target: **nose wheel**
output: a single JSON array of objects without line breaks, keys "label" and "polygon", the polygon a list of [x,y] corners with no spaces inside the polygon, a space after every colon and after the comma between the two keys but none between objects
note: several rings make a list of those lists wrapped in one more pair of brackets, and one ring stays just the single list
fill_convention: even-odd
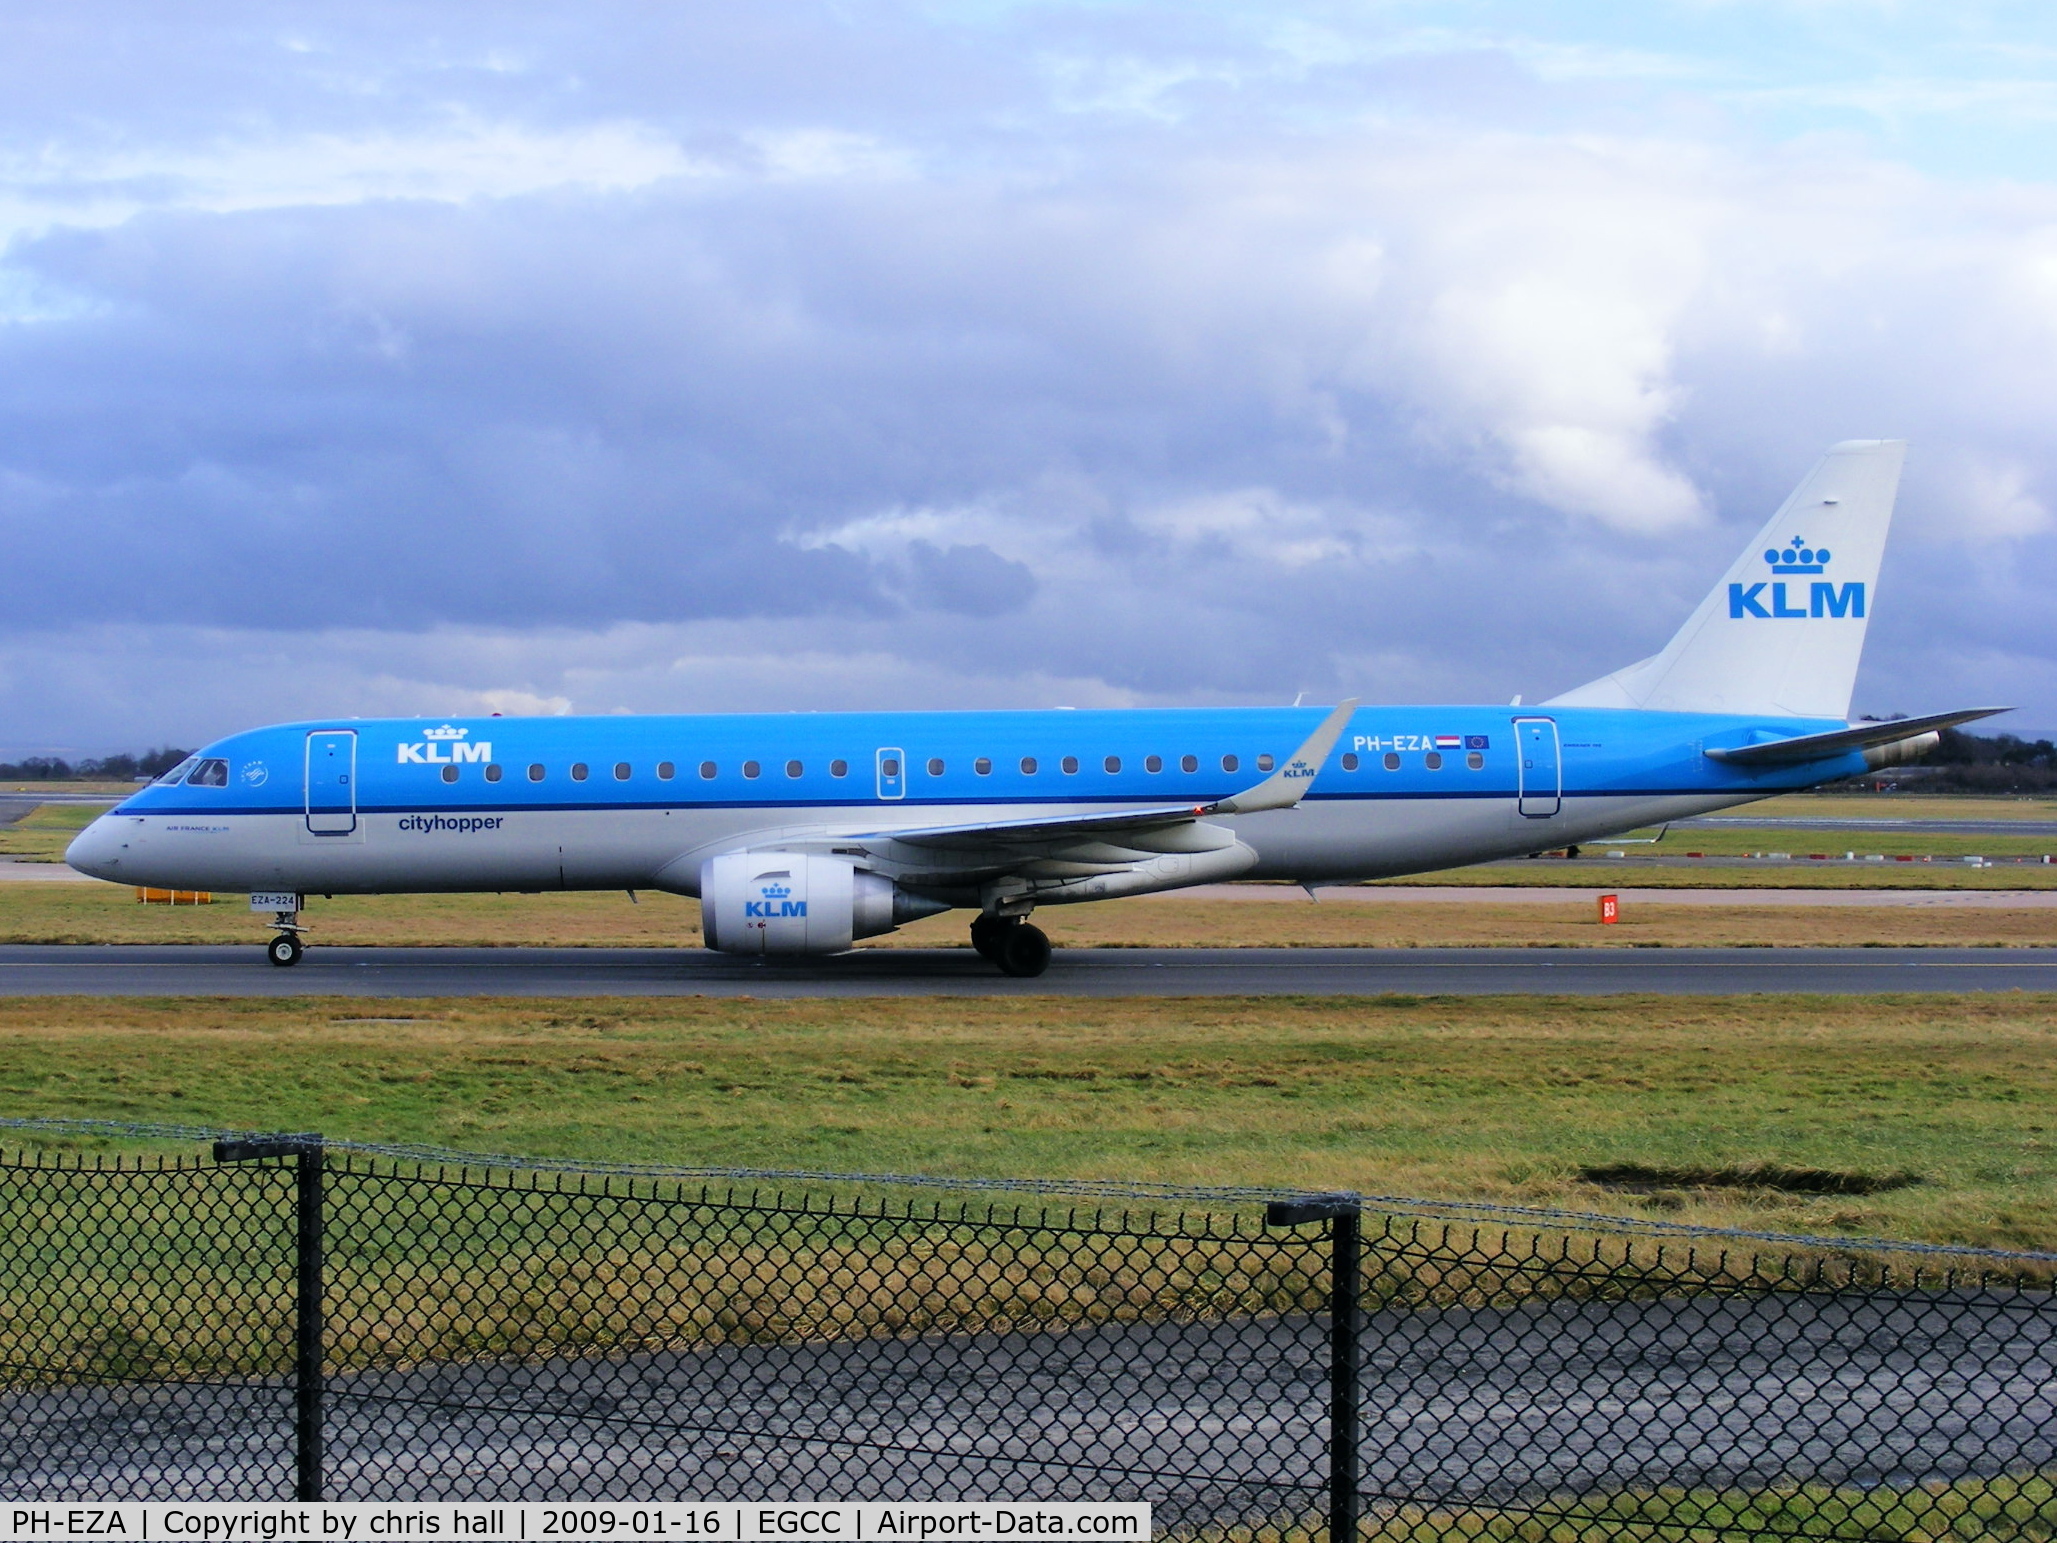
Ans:
[{"label": "nose wheel", "polygon": [[297,920],[299,911],[280,909],[275,915],[276,934],[266,947],[267,958],[274,967],[290,967],[300,962],[304,949],[300,934],[303,930]]},{"label": "nose wheel", "polygon": [[1044,973],[1050,962],[1052,951],[1047,935],[1024,919],[981,915],[971,923],[971,942],[977,952],[997,965],[1009,977],[1032,978]]}]

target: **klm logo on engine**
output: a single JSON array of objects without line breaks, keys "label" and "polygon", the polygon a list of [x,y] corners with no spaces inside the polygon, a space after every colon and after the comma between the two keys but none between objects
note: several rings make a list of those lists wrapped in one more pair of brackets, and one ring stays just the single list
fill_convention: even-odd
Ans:
[{"label": "klm logo on engine", "polygon": [[761,900],[745,901],[744,912],[746,918],[778,919],[783,918],[805,918],[808,913],[807,901],[790,899],[791,891],[789,887],[775,883],[760,887]]},{"label": "klm logo on engine", "polygon": [[[1778,579],[1747,584],[1732,581],[1728,586],[1729,615],[1731,619],[1865,618],[1865,585],[1862,581],[1839,584],[1825,579],[1808,582],[1805,604],[1797,603],[1801,584]],[[1773,575],[1803,575],[1824,574],[1832,554],[1828,549],[1807,547],[1803,538],[1795,536],[1786,550],[1766,549],[1764,557]]]},{"label": "klm logo on engine", "polygon": [[446,725],[423,730],[425,741],[398,744],[396,759],[398,764],[418,764],[489,763],[492,758],[492,744],[488,741],[468,743],[469,728]]}]

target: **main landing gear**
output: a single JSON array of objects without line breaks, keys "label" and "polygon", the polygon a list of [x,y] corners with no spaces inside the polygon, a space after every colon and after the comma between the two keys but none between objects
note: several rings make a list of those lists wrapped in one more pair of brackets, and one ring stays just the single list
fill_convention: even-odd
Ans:
[{"label": "main landing gear", "polygon": [[297,911],[280,911],[275,914],[274,926],[279,930],[266,947],[267,958],[273,966],[289,967],[297,964],[305,951],[300,935],[304,929],[297,922]]},{"label": "main landing gear", "polygon": [[1048,968],[1052,951],[1048,938],[1041,930],[1020,917],[999,917],[982,914],[971,923],[970,933],[973,948],[1011,977],[1028,978],[1039,976]]}]

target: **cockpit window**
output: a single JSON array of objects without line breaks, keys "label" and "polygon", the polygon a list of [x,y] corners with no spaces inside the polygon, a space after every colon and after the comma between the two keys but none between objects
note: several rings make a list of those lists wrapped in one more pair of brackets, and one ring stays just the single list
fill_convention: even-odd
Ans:
[{"label": "cockpit window", "polygon": [[170,786],[178,784],[183,781],[199,760],[198,756],[190,756],[157,778],[158,785]]},{"label": "cockpit window", "polygon": [[226,787],[228,780],[228,764],[226,760],[211,758],[200,761],[188,779],[188,785],[198,787]]}]

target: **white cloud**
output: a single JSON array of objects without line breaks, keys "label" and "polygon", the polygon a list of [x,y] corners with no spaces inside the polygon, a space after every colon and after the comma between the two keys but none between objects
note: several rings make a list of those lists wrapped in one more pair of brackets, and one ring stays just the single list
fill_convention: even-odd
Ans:
[{"label": "white cloud", "polygon": [[228,213],[265,209],[346,205],[386,198],[452,203],[517,196],[565,186],[619,192],[671,178],[718,175],[725,168],[692,154],[648,125],[617,120],[548,131],[456,110],[443,123],[405,133],[374,129],[361,132],[227,138],[200,144],[146,143],[82,146],[53,138],[35,149],[0,152],[0,242],[56,227],[99,228],[119,224],[146,210],[173,209]]},{"label": "white cloud", "polygon": [[1296,569],[1322,563],[1393,560],[1417,550],[1398,520],[1371,518],[1351,509],[1333,509],[1291,500],[1272,488],[1250,487],[1180,499],[1143,508],[1135,515],[1136,524],[1190,555],[1196,551],[1236,561]]},{"label": "white cloud", "polygon": [[1956,535],[1976,541],[2013,540],[2046,533],[2053,527],[2048,506],[2031,492],[2031,472],[2019,463],[1974,463],[1963,468],[1953,480],[1956,497],[1954,526]]}]

